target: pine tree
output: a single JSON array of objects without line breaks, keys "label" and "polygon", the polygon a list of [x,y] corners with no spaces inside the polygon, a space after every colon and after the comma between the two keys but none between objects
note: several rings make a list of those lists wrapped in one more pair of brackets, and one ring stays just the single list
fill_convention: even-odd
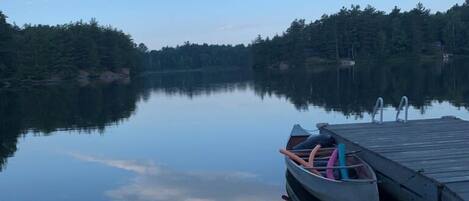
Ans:
[{"label": "pine tree", "polygon": [[0,77],[6,77],[12,74],[14,70],[13,67],[14,63],[14,59],[13,38],[13,30],[11,26],[6,21],[7,17],[0,11]]}]

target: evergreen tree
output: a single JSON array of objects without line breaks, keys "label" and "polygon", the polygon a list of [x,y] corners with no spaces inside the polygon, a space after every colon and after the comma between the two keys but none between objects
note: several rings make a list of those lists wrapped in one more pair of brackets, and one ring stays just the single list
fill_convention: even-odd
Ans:
[{"label": "evergreen tree", "polygon": [[6,77],[10,75],[14,72],[14,68],[13,67],[15,58],[13,46],[13,31],[14,31],[10,24],[7,23],[6,20],[7,17],[0,11],[0,78],[2,77]]}]

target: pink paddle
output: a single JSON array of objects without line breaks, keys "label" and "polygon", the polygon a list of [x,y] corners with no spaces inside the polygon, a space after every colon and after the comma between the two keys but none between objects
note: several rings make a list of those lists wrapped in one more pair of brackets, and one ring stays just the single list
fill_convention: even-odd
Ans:
[{"label": "pink paddle", "polygon": [[326,176],[327,178],[335,180],[334,174],[334,170],[333,168],[337,160],[338,155],[337,151],[339,150],[335,149],[332,154],[327,164]]}]

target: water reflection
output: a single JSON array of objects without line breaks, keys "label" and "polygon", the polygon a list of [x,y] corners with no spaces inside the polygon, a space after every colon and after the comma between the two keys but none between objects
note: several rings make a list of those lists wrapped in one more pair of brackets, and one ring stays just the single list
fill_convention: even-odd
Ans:
[{"label": "water reflection", "polygon": [[252,78],[252,72],[236,71],[230,71],[226,72],[203,73],[199,72],[193,73],[182,73],[154,74],[140,77],[133,83],[137,82],[140,87],[143,91],[145,97],[149,97],[149,92],[162,92],[166,95],[182,95],[191,98],[198,96],[207,96],[214,93],[223,92],[229,92],[236,89],[245,90],[250,86]]},{"label": "water reflection", "polygon": [[131,116],[135,109],[136,103],[138,96],[132,85],[114,84],[108,85],[100,85],[84,87],[73,85],[49,86],[25,88],[0,91],[0,171],[7,157],[11,157],[16,150],[17,138],[27,132],[46,135],[58,130],[79,130],[85,133],[92,130],[103,131],[106,126],[119,123]]},{"label": "water reflection", "polygon": [[172,201],[176,200],[187,201],[215,201],[219,200],[232,201],[248,201],[271,200],[278,200],[277,194],[278,190],[276,186],[263,183],[258,181],[255,174],[244,172],[184,172],[173,170],[167,167],[161,166],[151,162],[142,163],[137,161],[115,160],[77,154],[72,154],[76,159],[89,162],[97,163],[111,167],[132,172],[135,176],[130,183],[109,191],[105,194],[114,200],[153,201]]},{"label": "water reflection", "polygon": [[[325,115],[324,111],[334,111],[341,118],[353,117],[360,118],[370,112],[377,97],[382,95],[389,106],[396,107],[402,94],[409,96],[412,106],[425,113],[428,106],[439,105],[441,115],[449,115],[444,109],[454,106],[467,109],[469,101],[469,83],[466,79],[469,75],[468,60],[456,60],[447,64],[422,62],[407,60],[384,65],[367,64],[349,68],[326,68],[308,72],[281,73],[277,72],[260,73],[240,72],[158,74],[142,76],[129,83],[95,84],[84,86],[65,84],[50,86],[39,86],[0,90],[0,171],[5,170],[7,159],[16,153],[19,139],[27,133],[40,136],[55,134],[60,130],[72,131],[73,134],[99,133],[103,135],[110,135],[107,129],[129,121],[139,113],[138,105],[158,96],[183,98],[191,100],[196,97],[217,98],[195,106],[200,108],[194,111],[193,118],[202,117],[224,113],[232,114],[242,106],[229,108],[218,107],[219,112],[206,111],[222,100],[236,102],[246,99],[285,99],[285,102],[260,101],[250,105],[245,113],[230,117],[225,122],[236,122],[253,114],[274,110],[272,114],[279,120],[269,124],[268,119],[254,119],[257,125],[244,129],[241,137],[253,136],[255,140],[263,139],[270,147],[262,147],[264,152],[276,154],[279,139],[265,139],[272,136],[259,132],[264,132],[263,126],[280,131],[276,125],[290,120],[297,121],[298,116],[284,114],[286,104],[290,109],[292,104],[301,111],[313,108],[316,113],[311,115]],[[73,155],[78,159],[128,171],[135,174],[135,179],[130,183],[110,191],[106,194],[117,200],[156,200],[152,196],[162,200],[205,199],[226,200],[226,197],[243,199],[270,198],[266,200],[278,200],[278,193],[270,194],[274,187],[258,182],[253,175],[239,172],[219,173],[196,173],[176,170],[149,163],[113,160],[80,155]],[[230,145],[242,143],[246,140],[233,137],[238,130],[232,127],[237,125],[225,123],[217,132],[225,132],[230,134]],[[158,109],[170,105],[177,109],[171,99],[165,99],[166,102],[149,107],[153,113],[161,112],[161,119],[165,119],[171,111]],[[183,129],[187,132],[193,132],[198,135],[203,129],[213,126],[203,120],[197,122],[197,129]],[[214,146],[218,139],[203,140],[197,141],[199,147]],[[206,192],[209,186],[221,187],[219,192]],[[259,158],[258,152],[249,157],[251,163]],[[174,111],[173,117],[188,114],[181,111]],[[132,133],[125,140],[124,145],[138,133]],[[114,146],[116,138],[112,138],[107,146]],[[150,139],[161,140],[162,136],[154,136]],[[140,129],[151,130],[156,128],[148,126]],[[133,154],[140,156],[146,150]],[[247,157],[239,156],[239,162]],[[133,127],[126,129],[137,132]],[[229,152],[234,156],[242,154]],[[160,124],[169,123],[161,120]],[[232,128],[232,133],[225,131]],[[160,132],[168,132],[169,128]],[[286,136],[286,132],[278,135]],[[177,117],[170,120],[178,121]],[[326,117],[316,117],[322,120]],[[214,96],[221,94],[225,97]],[[163,195],[155,193],[168,193]]]},{"label": "water reflection", "polygon": [[206,96],[221,91],[229,91],[239,88],[247,88],[247,82],[250,78],[250,74],[245,72],[237,72],[233,73],[187,73],[151,75],[137,78],[131,83],[93,84],[85,86],[81,86],[70,83],[46,86],[33,86],[22,88],[0,90],[0,172],[4,167],[7,158],[12,156],[17,149],[16,145],[18,137],[28,132],[44,135],[48,135],[58,130],[74,130],[80,133],[89,133],[96,130],[102,134],[107,126],[116,125],[128,119],[135,112],[137,102],[141,100],[147,100],[152,92],[163,92],[167,95],[182,95],[190,97],[199,96]]},{"label": "water reflection", "polygon": [[339,111],[346,115],[356,115],[361,116],[365,112],[370,112],[377,97],[383,97],[387,104],[397,107],[401,96],[407,95],[411,101],[411,105],[424,111],[425,106],[429,106],[431,101],[448,101],[455,106],[466,108],[469,101],[469,83],[466,79],[469,75],[468,60],[456,60],[447,64],[431,62],[427,63],[413,60],[405,60],[387,64],[370,64],[347,68],[323,69],[318,72],[274,73],[258,73],[255,77],[255,90],[260,96],[271,95],[285,97],[299,109],[306,109],[310,106],[319,106],[329,111]]}]

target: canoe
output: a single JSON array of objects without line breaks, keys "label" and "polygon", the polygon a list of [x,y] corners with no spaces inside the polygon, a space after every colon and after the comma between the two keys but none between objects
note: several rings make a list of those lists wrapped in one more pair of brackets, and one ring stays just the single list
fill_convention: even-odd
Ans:
[{"label": "canoe", "polygon": [[320,201],[320,200],[313,196],[307,191],[306,191],[300,183],[292,176],[290,172],[286,171],[286,191],[288,195],[287,199],[283,199],[289,201]]},{"label": "canoe", "polygon": [[[323,201],[379,201],[379,196],[376,176],[372,168],[364,161],[353,153],[347,153],[343,154],[341,164],[346,164],[341,166],[338,160],[341,156],[337,156],[337,147],[320,148],[317,150],[310,149],[294,150],[293,147],[307,140],[312,134],[303,129],[299,125],[295,125],[290,136],[286,148],[280,151],[285,154],[285,161],[287,169],[291,174],[303,187],[306,191]],[[341,175],[345,172],[349,175]],[[314,154],[309,155],[312,150]],[[314,161],[307,161],[312,158]],[[291,156],[292,153],[296,156]]]}]

